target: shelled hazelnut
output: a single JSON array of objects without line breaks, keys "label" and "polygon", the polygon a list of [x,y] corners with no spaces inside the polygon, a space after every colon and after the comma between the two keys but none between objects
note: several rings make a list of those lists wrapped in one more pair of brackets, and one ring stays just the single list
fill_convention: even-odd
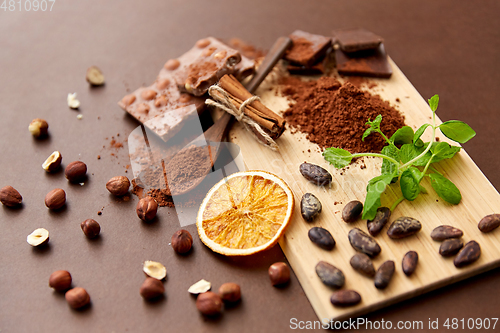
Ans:
[{"label": "shelled hazelnut", "polygon": [[271,282],[273,286],[281,285],[287,283],[290,279],[290,270],[287,264],[283,262],[278,262],[271,265],[268,271]]},{"label": "shelled hazelnut", "polygon": [[100,226],[98,222],[92,219],[88,219],[82,222],[81,223],[81,228],[83,232],[87,238],[92,239],[98,236],[101,230]]},{"label": "shelled hazelnut", "polygon": [[67,290],[71,287],[72,279],[71,275],[68,271],[64,270],[57,270],[50,275],[49,280],[49,286],[59,292],[63,292]]},{"label": "shelled hazelnut", "polygon": [[125,195],[128,191],[130,186],[130,182],[128,178],[124,176],[117,176],[112,178],[106,183],[106,187],[108,191],[112,194],[116,196],[121,196]]},{"label": "shelled hazelnut", "polygon": [[143,266],[143,270],[146,275],[150,277],[154,278],[158,280],[163,280],[166,276],[167,273],[166,268],[164,265],[158,262],[148,260],[144,262]]},{"label": "shelled hazelnut", "polygon": [[87,69],[86,78],[87,82],[91,84],[93,86],[99,86],[104,84],[105,80],[105,78],[102,72],[99,68],[95,66],[92,66]]},{"label": "shelled hazelnut", "polygon": [[221,313],[222,309],[222,301],[220,297],[216,293],[209,291],[206,292],[199,295],[196,301],[196,306],[199,311],[203,314],[209,316],[213,316]]},{"label": "shelled hazelnut", "polygon": [[31,134],[36,138],[42,138],[48,135],[48,123],[44,119],[36,118],[35,118],[30,123],[28,128]]},{"label": "shelled hazelnut", "polygon": [[90,297],[86,290],[80,287],[76,287],[66,292],[65,297],[66,300],[70,307],[74,309],[79,309],[89,304],[90,302]]},{"label": "shelled hazelnut", "polygon": [[184,254],[190,251],[191,247],[192,247],[193,239],[191,235],[187,230],[182,229],[175,232],[172,236],[171,241],[171,245],[175,252],[179,253],[180,254]]},{"label": "shelled hazelnut", "polygon": [[163,283],[159,280],[151,277],[148,277],[144,282],[141,287],[140,290],[140,295],[146,300],[152,300],[157,298],[164,294],[165,290]]},{"label": "shelled hazelnut", "polygon": [[50,209],[55,210],[59,209],[64,206],[64,205],[66,201],[66,195],[64,190],[59,188],[57,188],[52,190],[46,195],[45,200],[45,205]]},{"label": "shelled hazelnut", "polygon": [[241,289],[239,285],[235,283],[229,282],[230,283],[225,283],[220,286],[219,291],[219,295],[222,300],[228,302],[236,302],[240,300],[241,298]]},{"label": "shelled hazelnut", "polygon": [[87,168],[86,164],[80,161],[74,161],[67,165],[66,169],[65,170],[65,175],[68,180],[73,183],[76,183],[81,181],[84,179],[87,172]]},{"label": "shelled hazelnut", "polygon": [[42,246],[46,245],[49,241],[49,231],[44,228],[39,228],[35,230],[32,233],[27,236],[27,241],[30,245],[35,247]]},{"label": "shelled hazelnut", "polygon": [[20,193],[15,189],[11,186],[6,186],[1,189],[0,190],[0,202],[4,205],[8,207],[15,207],[21,204],[22,202],[22,197]]},{"label": "shelled hazelnut", "polygon": [[139,218],[144,221],[148,222],[152,220],[156,217],[157,211],[158,206],[155,200],[151,197],[147,196],[147,197],[141,199],[138,203],[136,208],[136,212]]},{"label": "shelled hazelnut", "polygon": [[42,165],[42,168],[49,173],[58,170],[61,164],[62,160],[62,156],[59,151],[54,151],[45,161]]}]

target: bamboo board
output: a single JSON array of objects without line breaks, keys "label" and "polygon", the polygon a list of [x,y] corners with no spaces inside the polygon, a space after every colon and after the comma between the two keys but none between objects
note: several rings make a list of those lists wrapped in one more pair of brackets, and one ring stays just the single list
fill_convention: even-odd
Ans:
[{"label": "bamboo board", "polygon": [[[296,209],[290,227],[280,241],[280,245],[300,282],[319,319],[340,320],[361,315],[488,270],[500,266],[500,229],[488,234],[481,233],[476,225],[483,216],[500,211],[500,195],[463,149],[454,158],[436,164],[437,169],[456,184],[463,196],[461,204],[454,206],[446,203],[437,196],[426,179],[422,184],[429,190],[429,194],[421,195],[413,202],[404,201],[394,211],[388,224],[376,238],[382,249],[382,253],[373,260],[376,268],[386,260],[395,260],[396,272],[388,288],[382,291],[375,288],[373,280],[354,271],[348,262],[355,253],[346,236],[351,228],[358,227],[367,232],[366,221],[362,220],[348,224],[341,219],[341,212],[345,204],[352,200],[364,202],[367,181],[380,173],[381,160],[365,157],[366,169],[361,169],[359,164],[352,164],[349,169],[341,173],[324,160],[316,144],[310,143],[300,132],[292,134],[288,129],[279,140],[280,152],[275,152],[257,143],[239,124],[235,124],[229,135],[230,141],[240,146],[247,169],[265,170],[277,174],[288,183],[295,195]],[[394,73],[390,79],[372,80],[378,86],[371,91],[397,107],[406,118],[406,123],[415,130],[422,124],[430,121],[432,113],[425,101],[391,59]],[[453,225],[464,231],[463,241],[475,240],[480,244],[482,251],[480,259],[466,268],[458,269],[453,265],[453,258],[443,258],[438,253],[440,243],[432,240],[429,235],[435,227],[444,224]],[[341,269],[346,277],[345,288],[357,290],[362,297],[361,303],[353,307],[341,308],[332,306],[329,299],[333,290],[322,284],[315,272],[315,266],[320,259],[326,261]],[[422,229],[418,234],[402,240],[391,240],[386,234],[389,223],[399,216],[410,216],[418,219],[422,224]],[[299,165],[305,161],[320,165],[331,172],[334,180],[330,188],[320,188],[306,181],[298,171]],[[322,201],[323,211],[313,223],[304,222],[300,214],[300,199],[307,191],[314,194]],[[312,226],[320,226],[329,229],[336,241],[336,247],[331,251],[321,250],[309,240],[307,233]],[[276,94],[272,83],[261,86],[257,93],[269,108],[281,112],[287,108],[287,101]],[[415,272],[411,277],[406,277],[400,268],[403,255],[410,249],[419,253],[419,263]],[[400,194],[391,186],[382,197],[382,206],[390,206]],[[424,142],[430,140],[430,130],[423,135]],[[449,141],[439,131],[437,135],[441,141]]]}]

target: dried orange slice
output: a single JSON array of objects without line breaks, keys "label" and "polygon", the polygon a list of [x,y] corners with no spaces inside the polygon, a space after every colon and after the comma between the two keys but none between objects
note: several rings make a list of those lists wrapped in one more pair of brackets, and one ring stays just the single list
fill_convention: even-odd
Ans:
[{"label": "dried orange slice", "polygon": [[290,222],[294,209],[294,200],[293,193],[285,182],[275,175],[264,171],[247,171],[235,173],[225,178],[211,188],[201,204],[197,217],[197,227],[199,235],[203,243],[215,252],[229,256],[244,256],[253,254],[269,248],[276,244]]}]

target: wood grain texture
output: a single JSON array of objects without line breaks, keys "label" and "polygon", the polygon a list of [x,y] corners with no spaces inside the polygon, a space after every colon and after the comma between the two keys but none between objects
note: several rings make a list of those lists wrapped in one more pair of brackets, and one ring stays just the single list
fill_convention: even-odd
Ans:
[{"label": "wood grain texture", "polygon": [[[365,201],[367,181],[380,173],[381,160],[372,158],[363,158],[367,168],[361,169],[362,162],[353,163],[347,170],[341,171],[329,166],[320,153],[318,146],[309,142],[302,133],[287,130],[278,141],[280,152],[274,152],[257,143],[239,124],[235,124],[229,133],[230,141],[239,145],[248,169],[265,170],[276,174],[285,180],[294,192],[296,203],[295,215],[280,245],[290,263],[317,315],[320,320],[327,318],[337,320],[361,315],[396,302],[407,299],[496,267],[500,266],[500,230],[485,235],[478,230],[477,223],[484,215],[500,212],[500,195],[463,149],[453,159],[437,163],[436,168],[457,185],[463,196],[461,204],[454,206],[446,203],[434,193],[427,178],[422,183],[429,193],[421,195],[413,202],[404,201],[394,211],[389,223],[401,216],[410,216],[419,220],[423,226],[420,232],[406,239],[392,240],[386,235],[387,225],[376,238],[383,251],[374,261],[376,268],[386,260],[395,260],[396,272],[389,286],[384,290],[376,289],[372,279],[361,275],[352,269],[348,262],[356,251],[350,246],[347,235],[350,229],[358,227],[367,232],[366,221],[361,220],[348,224],[341,219],[342,208],[351,200]],[[370,90],[398,108],[405,117],[407,124],[416,130],[421,124],[431,121],[432,113],[425,101],[391,59],[394,74],[390,79],[373,79],[369,81],[378,85]],[[432,240],[429,235],[433,229],[441,224],[447,224],[463,229],[463,241],[477,240],[483,250],[480,259],[469,267],[458,269],[453,265],[453,258],[442,258],[438,252],[440,243]],[[315,266],[321,259],[341,269],[347,278],[344,288],[357,290],[362,296],[362,302],[354,307],[344,308],[334,307],[330,302],[330,295],[334,290],[322,284],[315,272]],[[330,188],[318,187],[306,181],[298,171],[299,165],[305,161],[320,165],[331,172],[334,180]],[[320,216],[312,223],[305,222],[300,215],[300,198],[307,192],[314,193],[324,205]],[[277,87],[269,80],[261,86],[257,92],[266,106],[275,111],[284,111],[288,105],[286,99],[276,94]],[[312,226],[320,226],[329,230],[338,243],[332,251],[321,250],[308,239],[307,232]],[[400,264],[405,253],[411,249],[419,253],[419,263],[415,272],[411,277],[405,277]],[[388,187],[382,198],[382,205],[389,207],[400,194],[395,187]],[[427,130],[422,138],[426,141],[430,140],[431,131]],[[449,141],[439,131],[436,135],[442,141]]]}]

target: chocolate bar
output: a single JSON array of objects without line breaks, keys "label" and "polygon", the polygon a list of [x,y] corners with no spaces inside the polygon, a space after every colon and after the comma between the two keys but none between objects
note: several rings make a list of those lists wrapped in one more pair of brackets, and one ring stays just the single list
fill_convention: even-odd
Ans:
[{"label": "chocolate bar", "polygon": [[331,46],[332,42],[331,38],[319,35],[312,34],[299,30],[297,30],[289,36],[293,42],[291,49],[286,54],[285,59],[295,65],[310,67],[324,57],[327,51]]},{"label": "chocolate bar", "polygon": [[347,53],[339,49],[335,49],[336,62],[338,73],[344,75],[351,75],[372,77],[389,78],[392,74],[392,69],[388,61],[383,42],[376,49],[370,50],[360,51],[353,53]]},{"label": "chocolate bar", "polygon": [[286,67],[290,74],[297,75],[321,75],[326,73],[330,69],[329,64],[331,60],[332,48],[329,48],[324,58],[320,60],[316,63],[309,67],[307,66],[302,66],[290,64]]},{"label": "chocolate bar", "polygon": [[334,35],[336,39],[339,44],[341,50],[348,53],[371,49],[375,49],[383,42],[383,38],[367,30],[363,29],[354,29],[350,30],[344,30],[334,31]]},{"label": "chocolate bar", "polygon": [[209,87],[214,84],[225,74],[234,74],[236,65],[241,62],[241,56],[239,52],[229,47],[215,38],[210,37],[197,41],[195,46],[177,59],[171,59],[166,62],[160,73],[160,76],[167,76],[169,73],[173,78],[179,90],[196,96],[200,96],[206,93]]}]

